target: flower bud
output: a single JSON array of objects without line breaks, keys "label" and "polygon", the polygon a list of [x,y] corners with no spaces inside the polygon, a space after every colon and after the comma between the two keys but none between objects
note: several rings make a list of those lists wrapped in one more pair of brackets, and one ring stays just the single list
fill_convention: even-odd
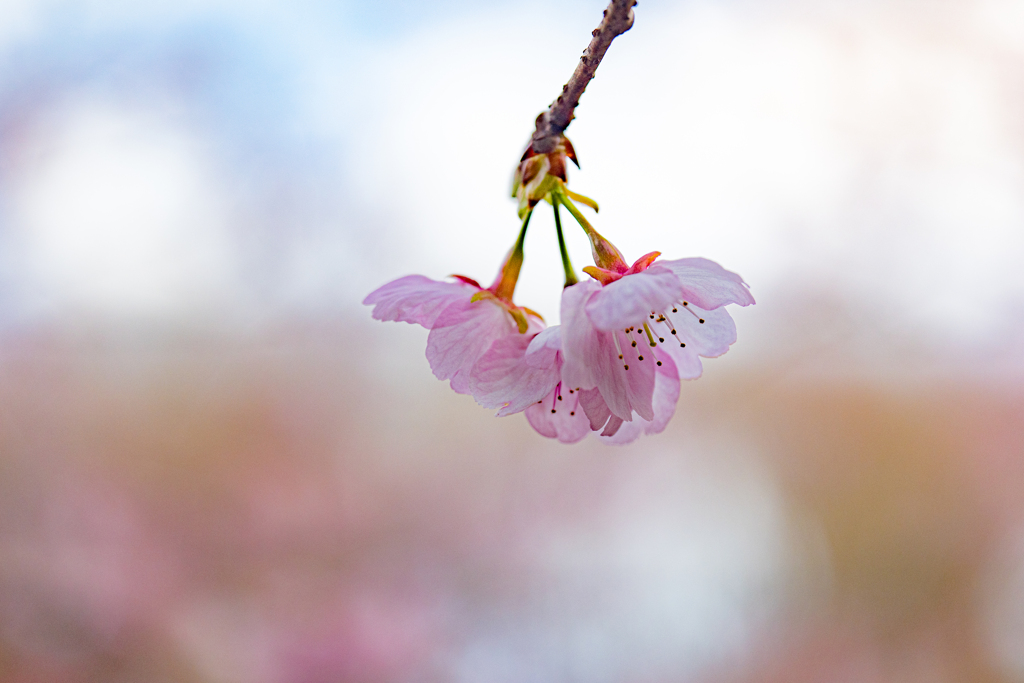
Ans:
[{"label": "flower bud", "polygon": [[572,144],[567,137],[561,135],[551,150],[546,152],[535,151],[533,140],[524,153],[514,175],[512,191],[512,196],[519,199],[518,213],[521,219],[539,202],[559,186],[563,187],[567,181],[567,168],[566,159],[571,160],[579,169],[579,164]]}]

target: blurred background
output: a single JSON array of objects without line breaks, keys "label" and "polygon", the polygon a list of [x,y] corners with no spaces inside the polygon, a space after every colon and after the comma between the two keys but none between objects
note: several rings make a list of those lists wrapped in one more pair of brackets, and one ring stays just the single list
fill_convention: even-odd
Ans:
[{"label": "blurred background", "polygon": [[[408,273],[490,279],[519,229],[508,184],[537,114],[558,94],[600,18],[604,0],[529,1],[0,0],[0,680],[13,683],[651,682],[1024,682],[1024,3],[1019,0],[643,0],[633,29],[615,41],[568,129],[582,162],[571,187],[602,202],[594,224],[632,259],[655,248],[670,258],[704,255],[745,276],[759,304],[734,312],[740,341],[684,390],[667,432],[620,449],[589,440],[567,448],[535,435],[521,416],[499,420],[431,376],[420,327],[372,322],[361,298],[382,283]],[[550,215],[542,209],[533,222],[517,300],[557,323],[561,273]],[[583,233],[569,232],[576,267],[589,263]]]}]

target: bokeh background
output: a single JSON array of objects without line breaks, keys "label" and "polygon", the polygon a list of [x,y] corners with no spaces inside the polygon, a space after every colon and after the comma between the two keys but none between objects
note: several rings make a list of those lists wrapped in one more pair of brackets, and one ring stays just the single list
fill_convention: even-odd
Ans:
[{"label": "bokeh background", "polygon": [[[490,279],[519,229],[508,183],[536,116],[559,91],[600,18],[602,1],[1,0],[0,5],[0,680],[13,683],[651,682],[1024,682],[1024,4],[1018,0],[643,0],[633,30],[616,40],[568,130],[583,162],[571,185],[603,204],[594,224],[632,259],[648,251],[713,258],[751,282],[758,305],[734,312],[740,341],[684,390],[667,432],[620,449],[589,440],[566,448],[535,435],[521,416],[498,420],[430,375],[420,327],[372,322],[360,299],[380,284],[410,272]],[[518,300],[557,322],[561,275],[550,215],[533,219]],[[582,233],[568,235],[577,268],[588,262]]]}]

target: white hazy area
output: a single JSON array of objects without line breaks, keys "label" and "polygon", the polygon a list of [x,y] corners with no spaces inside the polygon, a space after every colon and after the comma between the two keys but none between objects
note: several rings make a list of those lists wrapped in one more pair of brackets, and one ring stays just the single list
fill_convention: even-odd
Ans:
[{"label": "white hazy area", "polygon": [[[19,129],[6,140],[2,219],[9,307],[30,320],[68,313],[153,317],[210,314],[215,321],[329,305],[355,309],[366,292],[388,280],[414,271],[438,278],[456,272],[489,282],[518,229],[508,181],[537,114],[551,99],[575,64],[597,11],[581,2],[548,7],[507,3],[445,9],[399,29],[357,23],[327,4],[8,2],[0,10],[6,74],[24,80],[24,60],[49,61],[45,94],[18,113]],[[1014,2],[920,3],[644,3],[633,30],[616,40],[569,128],[584,170],[571,172],[571,186],[602,203],[594,225],[632,258],[656,249],[666,258],[705,255],[742,274],[765,306],[741,312],[741,320],[771,314],[772,301],[814,288],[867,312],[875,324],[968,344],[1007,334],[1024,307],[1024,98],[1019,85],[1024,63],[1024,11]],[[188,89],[163,85],[144,60],[133,68],[130,43],[120,69],[139,69],[133,78],[97,80],[77,66],[76,41],[88,53],[88,36],[157,36],[169,52],[199,24],[235,34],[231,45],[209,59],[250,60],[262,69],[212,103],[191,101]],[[557,322],[560,273],[550,214],[542,205],[532,225],[518,300]],[[295,215],[271,227],[273,248],[253,258],[252,197],[264,200],[279,176],[300,189],[288,196]],[[225,159],[221,137],[241,149],[275,135],[303,150],[283,167],[252,168],[241,154]],[[231,122],[188,114],[199,107],[225,107],[231,116],[250,117],[243,100],[260,96],[276,102],[277,118],[238,135]],[[587,266],[589,253],[581,232],[567,225],[575,267]],[[65,63],[43,54],[49,41]]]},{"label": "white hazy area", "polygon": [[157,113],[126,110],[106,102],[79,101],[38,129],[40,161],[20,180],[14,194],[13,217],[24,252],[29,295],[47,301],[113,315],[164,316],[189,308],[236,303],[236,277],[232,253],[224,228],[224,209],[216,178],[204,165],[207,161],[188,130],[177,130]]}]

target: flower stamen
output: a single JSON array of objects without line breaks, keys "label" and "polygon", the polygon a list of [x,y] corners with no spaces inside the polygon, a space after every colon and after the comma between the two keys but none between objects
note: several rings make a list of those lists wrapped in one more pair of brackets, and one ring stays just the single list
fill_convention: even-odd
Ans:
[{"label": "flower stamen", "polygon": [[[677,334],[676,326],[670,318],[666,314],[665,321],[669,329],[670,335],[674,337],[679,343],[681,348],[685,348],[686,344],[680,340]],[[660,341],[664,342],[664,339],[659,337]]]},{"label": "flower stamen", "polygon": [[[690,313],[696,318],[698,319],[699,324],[705,324],[705,319],[700,317],[698,314],[688,307],[689,306],[688,302],[684,301],[682,303],[686,311]],[[675,309],[672,311],[675,312]]]},{"label": "flower stamen", "polygon": [[[624,360],[624,355],[616,330],[611,333],[617,351],[619,360]],[[624,363],[623,366],[624,370],[628,370],[629,368],[628,364]],[[579,391],[578,387],[576,391]],[[635,343],[632,344],[635,346]]]},{"label": "flower stamen", "polygon": [[658,344],[654,341],[654,337],[646,322],[643,326],[645,332],[649,340],[650,347],[654,347]]},{"label": "flower stamen", "polygon": [[561,382],[559,382],[556,387],[555,394],[557,398],[553,399],[551,412],[552,414],[556,413],[556,401],[562,400],[562,396],[560,394],[561,386]]}]

